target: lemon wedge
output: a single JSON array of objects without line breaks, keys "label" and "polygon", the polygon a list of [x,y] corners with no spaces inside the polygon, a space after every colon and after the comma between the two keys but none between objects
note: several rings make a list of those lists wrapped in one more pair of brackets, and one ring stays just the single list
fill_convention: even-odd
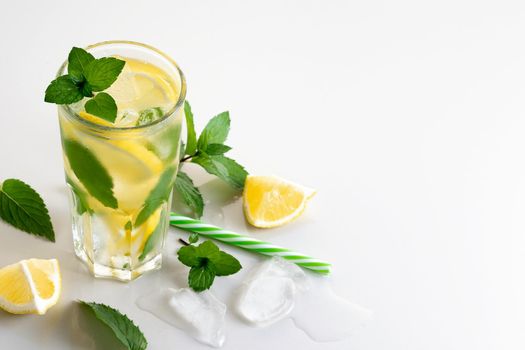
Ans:
[{"label": "lemon wedge", "polygon": [[275,176],[253,176],[249,175],[246,180],[243,196],[243,204],[245,216],[248,222],[256,227],[265,228],[277,227],[283,225],[292,221],[301,215],[305,208],[307,201],[315,194],[315,190],[310,189]]},{"label": "lemon wedge", "polygon": [[38,259],[28,259],[5,267],[0,270],[0,307],[8,312],[16,314],[27,314],[31,313],[41,315],[45,314],[48,309],[57,303],[61,290],[61,278],[58,261],[55,259],[46,260]]}]

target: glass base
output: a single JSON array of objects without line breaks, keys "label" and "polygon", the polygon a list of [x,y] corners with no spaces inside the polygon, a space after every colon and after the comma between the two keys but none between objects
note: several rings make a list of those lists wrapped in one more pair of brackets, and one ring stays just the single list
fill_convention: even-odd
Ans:
[{"label": "glass base", "polygon": [[106,278],[115,279],[126,282],[131,281],[139,277],[144,273],[160,269],[162,264],[162,256],[160,253],[134,270],[111,267],[95,263],[93,263],[86,252],[76,245],[75,246],[75,253],[78,258],[84,262],[95,278]]},{"label": "glass base", "polygon": [[[137,228],[132,228],[130,217],[112,209],[109,214],[104,212],[89,212],[80,210],[80,199],[71,187],[70,194],[73,242],[75,254],[84,262],[94,277],[116,279],[122,281],[130,281],[136,279],[146,272],[160,269],[162,262],[162,248],[168,227],[169,209],[169,203],[161,205],[157,219],[158,223],[151,225],[149,219],[143,224]],[[156,228],[152,231],[148,225]],[[127,221],[131,228],[127,228]],[[147,231],[152,232],[146,236]]]}]

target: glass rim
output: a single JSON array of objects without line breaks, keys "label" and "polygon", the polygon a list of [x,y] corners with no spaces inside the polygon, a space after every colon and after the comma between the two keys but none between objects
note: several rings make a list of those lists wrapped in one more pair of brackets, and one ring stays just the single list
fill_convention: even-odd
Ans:
[{"label": "glass rim", "polygon": [[[144,48],[160,56],[168,61],[177,71],[180,77],[181,85],[179,97],[175,105],[160,118],[148,124],[136,126],[126,127],[109,126],[101,125],[83,118],[77,113],[73,111],[69,104],[58,105],[59,108],[63,108],[68,115],[77,121],[89,127],[106,131],[121,131],[142,130],[160,123],[172,116],[180,108],[184,102],[186,94],[186,82],[184,74],[176,62],[169,56],[160,50],[150,45],[138,42],[125,40],[112,40],[108,41],[104,41],[89,45],[83,49],[89,52],[90,49],[113,44],[122,44]],[[59,68],[56,79],[64,74],[68,62],[67,58]]]}]

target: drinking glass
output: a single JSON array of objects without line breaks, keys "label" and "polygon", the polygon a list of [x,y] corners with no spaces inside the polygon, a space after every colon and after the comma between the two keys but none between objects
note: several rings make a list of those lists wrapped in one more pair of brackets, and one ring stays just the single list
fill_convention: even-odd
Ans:
[{"label": "drinking glass", "polygon": [[[129,281],[148,271],[161,268],[162,249],[169,224],[172,190],[179,162],[180,137],[186,86],[183,73],[172,59],[158,50],[145,44],[125,41],[109,41],[92,45],[86,48],[95,58],[112,56],[135,60],[157,67],[165,73],[167,82],[176,93],[171,109],[150,124],[134,126],[102,125],[82,116],[72,105],[59,105],[58,110],[66,179],[69,191],[74,251],[79,258],[85,262],[94,276],[112,278]],[[140,98],[135,93],[134,81],[130,80],[119,98]],[[58,77],[67,73],[67,61],[58,71]]]}]

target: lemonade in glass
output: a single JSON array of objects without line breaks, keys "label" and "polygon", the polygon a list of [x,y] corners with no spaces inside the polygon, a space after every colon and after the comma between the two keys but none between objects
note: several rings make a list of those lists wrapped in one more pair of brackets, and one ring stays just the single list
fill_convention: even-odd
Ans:
[{"label": "lemonade in glass", "polygon": [[[122,41],[111,41],[89,46],[86,50],[95,57],[115,57],[126,62],[116,81],[105,92],[112,96],[118,108],[117,117],[113,123],[85,111],[86,98],[72,104],[58,106],[66,178],[70,195],[74,250],[77,256],[87,264],[94,275],[129,281],[148,271],[160,268],[162,258],[161,251],[168,226],[172,190],[176,176],[179,160],[180,137],[186,88],[183,74],[174,61],[163,53],[144,44]],[[66,61],[59,71],[59,77],[67,73],[68,69]]]}]

